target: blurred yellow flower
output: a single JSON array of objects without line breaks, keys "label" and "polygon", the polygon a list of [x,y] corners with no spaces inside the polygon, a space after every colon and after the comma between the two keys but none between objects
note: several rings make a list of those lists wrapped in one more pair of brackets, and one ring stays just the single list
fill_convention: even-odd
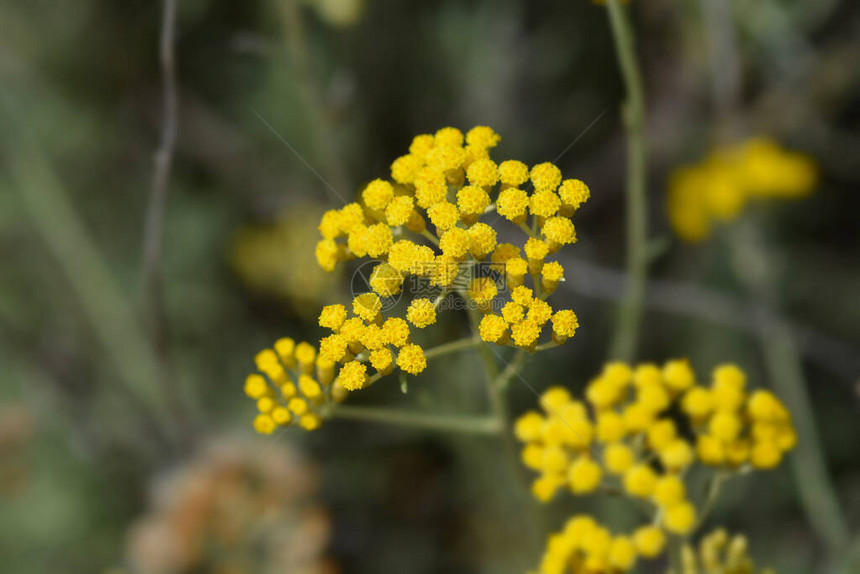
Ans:
[{"label": "blurred yellow flower", "polygon": [[714,224],[731,220],[737,217],[749,201],[768,198],[797,199],[810,195],[818,182],[818,167],[811,157],[784,149],[775,141],[765,137],[757,137],[729,147],[716,149],[698,164],[676,169],[670,177],[668,193],[668,215],[674,230],[681,239],[692,242],[701,241],[709,235]]}]

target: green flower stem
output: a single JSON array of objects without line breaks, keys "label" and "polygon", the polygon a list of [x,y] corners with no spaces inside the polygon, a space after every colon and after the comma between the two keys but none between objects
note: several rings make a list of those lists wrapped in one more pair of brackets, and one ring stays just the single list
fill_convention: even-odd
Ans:
[{"label": "green flower stem", "polygon": [[[770,381],[792,414],[798,437],[797,446],[789,458],[801,500],[808,517],[819,537],[833,556],[840,554],[849,544],[849,530],[839,502],[835,487],[829,474],[801,363],[793,336],[787,325],[772,313],[758,315],[757,319],[761,333],[760,340]],[[764,241],[757,229],[751,226],[738,226],[730,238],[736,273],[753,299],[766,306],[775,307],[775,292],[778,278],[770,263],[770,257]]]},{"label": "green flower stem", "polygon": [[493,416],[463,416],[439,414],[429,414],[416,411],[341,405],[334,410],[333,417],[341,419],[383,423],[428,430],[458,433],[489,435],[498,435],[501,430],[498,420]]},{"label": "green flower stem", "polygon": [[645,118],[644,89],[636,58],[633,33],[626,8],[621,6],[620,0],[607,0],[609,19],[627,97],[623,110],[623,119],[627,134],[628,150],[626,195],[627,199],[627,291],[621,307],[610,352],[611,357],[629,362],[635,357],[639,330],[643,311],[648,262],[646,186],[647,182],[647,147],[644,130]]},{"label": "green flower stem", "polygon": [[688,538],[700,528],[705,522],[714,508],[722,487],[732,476],[731,472],[721,470],[716,472],[710,479],[705,499],[696,524],[688,536]]},{"label": "green flower stem", "polygon": [[476,337],[468,337],[440,345],[427,350],[424,353],[427,360],[428,360],[466,349],[472,348],[480,344],[480,340]]},{"label": "green flower stem", "polygon": [[113,364],[119,385],[126,391],[143,422],[162,440],[175,444],[177,436],[172,423],[167,417],[169,401],[159,383],[161,372],[159,363],[132,310],[132,306],[106,264],[103,255],[76,211],[62,183],[48,162],[31,130],[19,120],[20,112],[11,99],[0,102],[6,105],[0,111],[10,128],[12,145],[8,146],[12,185],[18,192],[23,205],[29,210],[36,229],[54,257],[91,325],[92,330],[105,352],[106,360]]},{"label": "green flower stem", "polygon": [[427,239],[434,245],[438,247],[439,245],[439,239],[432,233],[425,229],[419,234],[421,235]]}]

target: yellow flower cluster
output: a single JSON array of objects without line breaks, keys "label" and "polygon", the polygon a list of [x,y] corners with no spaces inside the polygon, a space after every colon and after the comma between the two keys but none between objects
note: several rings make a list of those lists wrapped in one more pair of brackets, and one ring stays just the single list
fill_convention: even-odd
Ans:
[{"label": "yellow flower cluster", "polygon": [[665,537],[660,529],[650,526],[645,526],[637,530],[632,536],[622,535],[613,536],[609,529],[597,523],[592,517],[585,515],[576,515],[568,520],[563,530],[550,536],[547,547],[539,568],[540,574],[564,574],[569,572],[575,574],[626,572],[633,568],[639,555],[650,557],[659,555],[665,545]]},{"label": "yellow flower cluster", "polygon": [[[396,317],[383,318],[381,311],[382,302],[376,293],[364,293],[354,297],[352,317],[343,305],[331,305],[324,308],[319,319],[320,326],[330,329],[333,333],[320,341],[320,354],[329,360],[343,365],[337,379],[341,386],[349,391],[361,389],[368,383],[367,367],[364,363],[369,362],[379,377],[391,373],[395,365],[405,372],[415,375],[426,369],[426,360],[423,349],[418,345],[410,342],[410,327],[406,320]],[[420,328],[435,322],[435,308],[428,299],[416,299],[412,303],[407,314],[409,321]]]},{"label": "yellow flower cluster", "polygon": [[317,353],[315,347],[304,341],[297,343],[288,337],[277,340],[273,347],[265,349],[256,355],[255,361],[258,372],[246,376],[244,390],[246,395],[255,401],[259,412],[253,423],[255,430],[262,434],[270,434],[280,426],[288,426],[295,423],[307,430],[315,430],[322,423],[322,407],[329,401],[342,401],[345,397],[345,389],[335,378],[336,363]]},{"label": "yellow flower cluster", "polygon": [[731,536],[723,529],[718,529],[703,537],[698,546],[698,551],[686,543],[682,549],[681,574],[697,574],[701,572],[708,573],[731,574],[773,574],[775,570],[769,569],[757,570],[754,562],[749,554],[747,538],[742,535]]},{"label": "yellow flower cluster", "polygon": [[699,164],[678,169],[670,177],[668,196],[668,212],[671,224],[680,238],[692,242],[701,241],[709,235],[714,222],[727,221],[736,218],[749,200],[768,198],[795,199],[805,197],[813,191],[818,179],[818,169],[813,159],[803,154],[786,150],[769,138],[760,137],[750,139],[734,146],[716,149]]},{"label": "yellow flower cluster", "polygon": [[[490,263],[500,276],[471,278],[463,294],[484,313],[492,312],[502,274],[512,295],[502,315],[486,315],[480,325],[480,336],[485,341],[534,349],[545,326],[552,320],[552,338],[560,344],[573,335],[579,323],[571,310],[554,311],[544,300],[563,281],[564,269],[559,262],[545,260],[564,245],[576,242],[576,233],[570,218],[591,195],[586,183],[573,179],[563,180],[559,168],[548,162],[531,167],[512,159],[497,164],[490,157],[490,151],[501,139],[490,127],[478,126],[464,134],[455,128],[442,128],[434,135],[416,135],[407,154],[395,160],[390,169],[393,182],[377,179],[366,185],[359,202],[325,213],[318,228],[323,236],[316,249],[317,260],[325,270],[333,270],[340,261],[367,256],[383,260],[372,272],[370,284],[375,293],[385,298],[401,293],[404,278],[410,274],[426,278],[434,286],[453,289],[466,261],[472,269],[479,262]],[[522,246],[497,242],[497,232],[491,224],[503,218],[519,226],[529,235]],[[425,238],[439,249],[403,238],[404,229]],[[417,327],[426,327],[426,321],[417,310],[410,309]],[[524,286],[526,274],[532,276],[533,290]],[[494,214],[489,222],[478,221],[487,214]],[[525,225],[531,215],[532,227]]]},{"label": "yellow flower cluster", "polygon": [[[340,304],[324,307],[318,323],[332,332],[319,343],[319,359],[326,365],[325,377],[320,377],[312,396],[286,397],[307,403],[307,408],[296,414],[288,405],[279,405],[267,392],[293,383],[282,367],[293,365],[276,349],[262,352],[257,367],[269,380],[257,374],[248,394],[257,400],[261,411],[254,426],[261,432],[270,432],[279,424],[289,424],[296,415],[307,429],[319,426],[319,414],[311,408],[330,395],[325,387],[334,381],[333,389],[358,390],[397,367],[414,376],[426,368],[427,358],[423,349],[411,341],[411,326],[421,330],[436,322],[437,303],[443,299],[415,298],[410,304],[404,318],[382,316],[383,299],[399,295],[409,275],[425,280],[445,293],[455,292],[484,314],[478,328],[482,340],[534,350],[545,327],[551,323],[552,340],[559,345],[574,335],[579,323],[573,310],[554,310],[545,300],[563,280],[564,270],[560,263],[546,258],[577,239],[571,217],[591,194],[585,183],[572,179],[562,181],[560,169],[548,162],[531,167],[514,159],[497,163],[490,158],[490,151],[501,139],[490,127],[478,126],[465,133],[450,127],[414,138],[407,153],[391,164],[391,181],[376,179],[363,188],[360,201],[323,213],[318,228],[322,237],[314,250],[318,265],[332,272],[340,262],[367,256],[379,260],[368,277],[371,291],[355,296],[350,310]],[[499,242],[493,224],[505,218],[528,234],[522,246]],[[504,278],[510,300],[500,299],[500,281]],[[469,271],[465,284],[455,281]],[[525,275],[530,275],[532,287],[525,286]],[[502,314],[492,312],[498,301]],[[376,373],[368,374],[368,362]],[[489,268],[491,272],[471,272]]]},{"label": "yellow flower cluster", "polygon": [[[772,393],[761,389],[747,394],[745,374],[736,365],[722,365],[714,369],[710,386],[700,386],[687,360],[672,360],[663,365],[641,364],[634,368],[622,362],[607,363],[600,375],[590,382],[582,400],[577,400],[564,387],[551,387],[539,399],[544,412],[529,411],[515,422],[514,433],[525,445],[521,457],[526,466],[540,473],[532,485],[533,496],[545,503],[564,487],[577,496],[606,489],[619,490],[653,508],[658,518],[653,525],[671,534],[688,535],[697,523],[698,511],[688,497],[683,475],[697,460],[706,465],[735,469],[740,467],[764,469],[774,468],[797,441],[788,411]],[[691,436],[684,437],[681,430],[691,428]]]}]

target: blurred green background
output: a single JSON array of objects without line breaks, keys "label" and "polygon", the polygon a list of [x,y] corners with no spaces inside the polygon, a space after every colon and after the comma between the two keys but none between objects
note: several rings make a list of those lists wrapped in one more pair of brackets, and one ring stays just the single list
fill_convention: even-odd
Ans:
[{"label": "blurred green background", "polygon": [[[282,335],[318,340],[317,309],[348,296],[350,270],[326,276],[312,257],[319,214],[342,204],[330,187],[348,198],[405,152],[413,135],[452,126],[490,125],[503,137],[496,154],[534,163],[556,159],[565,176],[587,181],[593,197],[577,216],[579,242],[565,253],[568,277],[553,301],[576,310],[582,326],[574,341],[531,364],[523,375],[537,391],[559,383],[578,393],[604,362],[624,284],[625,140],[620,111],[624,95],[605,9],[585,0],[396,2],[392,0],[180,0],[177,25],[178,136],[168,185],[163,250],[164,333],[154,349],[147,334],[155,312],[142,287],[144,225],[164,115],[158,47],[163,7],[153,0],[5,0],[0,6],[0,524],[0,569],[4,572],[248,572],[521,572],[536,565],[547,533],[557,530],[571,511],[598,508],[579,499],[542,507],[529,499],[498,441],[336,421],[315,432],[258,437],[249,429],[254,407],[240,392],[255,353]],[[657,241],[638,358],[655,361],[688,355],[701,375],[727,359],[742,365],[755,385],[770,386],[758,318],[775,318],[796,344],[825,460],[856,550],[860,533],[860,224],[860,4],[851,0],[648,0],[631,4],[647,95],[650,233]],[[738,225],[753,226],[768,250],[777,285],[767,302],[750,298],[733,273],[729,244],[718,236],[693,246],[674,239],[666,217],[665,188],[673,168],[700,160],[713,146],[761,133],[816,159],[822,180],[810,198],[750,209]],[[785,573],[855,572],[850,549],[836,555],[805,514],[791,464],[732,482],[711,522],[749,534],[753,556]],[[478,362],[467,353],[428,369],[403,396],[393,380],[351,397],[350,402],[476,412],[484,407]],[[511,397],[513,415],[535,406],[529,388],[514,382]],[[441,320],[438,339],[466,330],[464,318],[452,312]],[[611,503],[600,510],[623,521],[623,510]]]}]

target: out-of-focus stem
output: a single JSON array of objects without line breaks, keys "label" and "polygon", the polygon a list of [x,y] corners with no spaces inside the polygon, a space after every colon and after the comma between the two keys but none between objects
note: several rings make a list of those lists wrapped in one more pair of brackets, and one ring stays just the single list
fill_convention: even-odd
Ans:
[{"label": "out-of-focus stem", "polygon": [[465,416],[425,413],[409,410],[401,410],[342,405],[337,407],[333,412],[334,418],[391,424],[428,430],[472,434],[497,435],[501,430],[497,419],[493,416]]},{"label": "out-of-focus stem", "polygon": [[625,298],[622,303],[610,352],[613,358],[629,361],[635,357],[639,328],[643,311],[648,261],[646,186],[647,174],[646,170],[647,150],[644,128],[645,118],[644,89],[636,58],[633,32],[626,8],[622,7],[619,0],[607,0],[609,18],[619,64],[626,92],[626,99],[623,109],[623,119],[627,134],[628,149],[626,190],[627,206],[627,288]]},{"label": "out-of-focus stem", "polygon": [[130,302],[117,284],[106,265],[102,254],[77,214],[64,188],[44,156],[31,130],[16,119],[20,117],[10,100],[2,111],[12,129],[9,163],[14,186],[31,215],[36,228],[55,258],[91,324],[92,329],[128,393],[137,401],[135,405],[145,418],[145,423],[156,428],[162,440],[172,441],[176,438],[165,418],[167,400],[158,384],[160,372],[159,365],[132,309]]},{"label": "out-of-focus stem", "polygon": [[[798,490],[807,515],[822,542],[834,557],[846,548],[849,538],[847,524],[828,470],[800,359],[791,332],[785,323],[776,318],[776,314],[758,312],[756,318],[761,334],[760,339],[770,382],[783,400],[791,413],[798,437],[797,447],[789,457]],[[739,226],[731,237],[736,273],[747,289],[751,297],[758,300],[759,305],[775,306],[774,289],[777,281],[764,240],[752,226]]]}]

